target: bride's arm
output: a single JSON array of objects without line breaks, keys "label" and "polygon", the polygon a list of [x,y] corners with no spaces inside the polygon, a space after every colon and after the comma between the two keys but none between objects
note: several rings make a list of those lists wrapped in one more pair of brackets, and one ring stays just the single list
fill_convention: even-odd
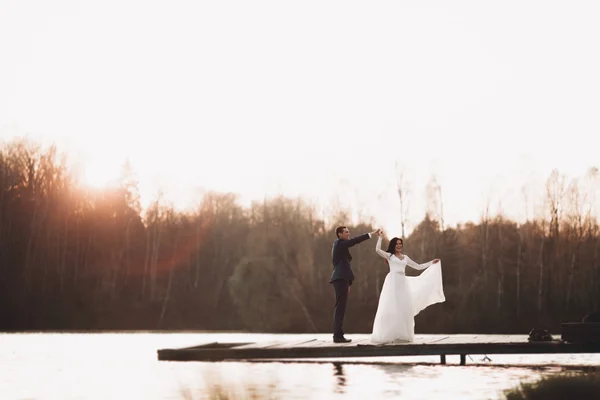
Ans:
[{"label": "bride's arm", "polygon": [[382,239],[381,235],[380,237],[379,235],[378,240],[375,249],[376,253],[387,260],[388,259],[391,257],[391,254],[386,252],[381,249]]},{"label": "bride's arm", "polygon": [[423,270],[427,268],[432,265],[433,261],[433,260],[429,262],[421,264],[418,264],[407,256],[408,255],[403,255],[407,258],[407,265],[417,270]]}]

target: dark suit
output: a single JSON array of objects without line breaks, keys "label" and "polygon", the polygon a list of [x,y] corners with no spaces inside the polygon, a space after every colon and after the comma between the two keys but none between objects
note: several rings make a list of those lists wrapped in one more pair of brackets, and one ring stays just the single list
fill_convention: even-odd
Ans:
[{"label": "dark suit", "polygon": [[349,252],[349,248],[370,238],[368,233],[346,240],[339,238],[333,242],[332,255],[333,271],[330,282],[333,286],[335,291],[335,305],[333,327],[334,325],[334,338],[340,338],[344,336],[342,327],[347,304],[349,286],[353,283],[354,277],[350,264],[352,257]]}]

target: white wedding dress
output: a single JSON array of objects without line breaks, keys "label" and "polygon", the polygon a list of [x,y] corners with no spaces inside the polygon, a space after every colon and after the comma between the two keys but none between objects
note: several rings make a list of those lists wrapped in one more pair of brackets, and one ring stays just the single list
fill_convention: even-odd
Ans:
[{"label": "white wedding dress", "polygon": [[[380,249],[383,238],[379,237],[375,251],[389,262],[390,271],[386,276],[380,296],[371,338],[372,343],[384,343],[398,341],[414,341],[414,318],[420,311],[433,304],[445,301],[442,279],[441,262],[418,264],[405,255],[401,259]],[[425,271],[418,276],[412,277],[405,275],[405,269],[407,265],[416,269]]]}]

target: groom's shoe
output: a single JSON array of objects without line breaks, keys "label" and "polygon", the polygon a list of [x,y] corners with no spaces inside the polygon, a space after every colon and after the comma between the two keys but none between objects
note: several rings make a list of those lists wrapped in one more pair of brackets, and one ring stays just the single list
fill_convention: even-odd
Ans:
[{"label": "groom's shoe", "polygon": [[343,337],[334,337],[333,340],[334,343],[346,343],[351,342],[351,339],[346,339],[346,338],[342,336]]}]

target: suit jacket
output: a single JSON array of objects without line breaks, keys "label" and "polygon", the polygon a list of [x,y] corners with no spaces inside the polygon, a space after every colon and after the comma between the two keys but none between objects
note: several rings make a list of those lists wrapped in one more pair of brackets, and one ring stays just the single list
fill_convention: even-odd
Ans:
[{"label": "suit jacket", "polygon": [[370,238],[368,233],[346,240],[344,240],[339,238],[333,242],[332,253],[333,272],[330,281],[330,283],[336,280],[347,280],[351,283],[354,279],[354,275],[352,271],[350,263],[353,257],[350,255],[349,248],[357,244]]}]

